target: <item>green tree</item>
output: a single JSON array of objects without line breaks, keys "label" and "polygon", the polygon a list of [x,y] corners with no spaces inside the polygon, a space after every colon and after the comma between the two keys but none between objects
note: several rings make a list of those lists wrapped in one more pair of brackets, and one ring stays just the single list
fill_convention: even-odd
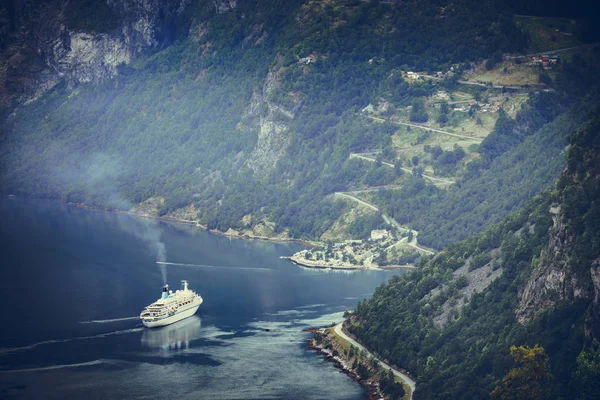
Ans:
[{"label": "green tree", "polygon": [[402,162],[399,158],[394,164],[394,170],[395,174],[397,177],[402,176],[404,172],[402,169]]},{"label": "green tree", "polygon": [[449,106],[447,102],[443,102],[442,104],[441,102],[440,110],[441,114],[448,114],[449,112]]},{"label": "green tree", "polygon": [[544,399],[548,398],[551,393],[551,383],[553,378],[550,369],[549,358],[545,352],[544,348],[537,344],[532,348],[521,346],[511,346],[510,351],[514,361],[521,366],[511,369],[501,382],[490,394],[491,398],[501,400],[521,399],[525,400]]},{"label": "green tree", "polygon": [[424,102],[422,99],[418,99],[412,102],[412,107],[410,113],[410,121],[415,122],[427,122],[429,117],[429,116],[425,109]]},{"label": "green tree", "polygon": [[597,399],[600,394],[600,343],[595,337],[588,351],[582,351],[577,358],[577,369],[573,375],[573,388],[577,399],[586,400]]}]

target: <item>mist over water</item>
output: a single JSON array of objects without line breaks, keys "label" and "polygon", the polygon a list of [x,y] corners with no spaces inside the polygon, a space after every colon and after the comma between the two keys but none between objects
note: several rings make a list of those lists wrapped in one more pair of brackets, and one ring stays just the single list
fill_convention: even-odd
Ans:
[{"label": "mist over water", "polygon": [[[7,312],[0,315],[0,398],[123,398],[127,397],[170,398],[324,398],[347,399],[366,398],[363,389],[315,353],[305,349],[310,336],[304,329],[342,320],[342,313],[373,292],[374,288],[392,276],[393,272],[364,271],[358,272],[320,271],[303,269],[278,258],[300,250],[300,245],[235,240],[213,235],[187,227],[97,211],[88,211],[49,202],[0,199],[0,239],[6,246],[6,263],[0,272]],[[168,267],[170,284],[186,278],[191,288],[203,296],[204,302],[195,316],[167,327],[149,330],[140,325],[139,314],[144,307],[157,299],[166,276],[155,265],[161,256]]]}]

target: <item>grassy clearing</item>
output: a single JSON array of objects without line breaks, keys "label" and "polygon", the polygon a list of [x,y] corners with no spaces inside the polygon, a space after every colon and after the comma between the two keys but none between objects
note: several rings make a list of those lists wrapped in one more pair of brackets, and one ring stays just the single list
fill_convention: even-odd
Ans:
[{"label": "grassy clearing", "polygon": [[507,60],[500,62],[493,70],[487,70],[483,63],[479,65],[473,70],[464,75],[471,81],[480,81],[485,83],[489,82],[498,85],[504,85],[506,86],[539,84],[539,65],[534,65],[529,62],[519,64],[512,60]]},{"label": "grassy clearing", "polygon": [[598,63],[598,55],[594,52],[593,48],[598,46],[593,46],[584,46],[579,48],[563,51],[559,53],[561,60],[571,62],[574,55],[577,54],[583,58],[585,62],[594,64]]},{"label": "grassy clearing", "polygon": [[[446,151],[451,151],[457,145],[463,148],[467,154],[462,164],[466,164],[477,156],[472,155],[473,149],[478,147],[481,142],[481,138],[487,136],[492,129],[497,118],[497,113],[483,114],[480,119],[482,124],[477,124],[476,119],[470,119],[467,113],[453,112],[459,116],[454,117],[455,126],[447,125],[441,128],[435,127],[446,131],[464,135],[472,134],[475,138],[471,139],[466,139],[452,136],[437,132],[404,126],[399,127],[398,131],[392,136],[392,143],[395,148],[397,159],[401,160],[403,167],[411,169],[414,167],[413,160],[415,156],[419,158],[418,166],[423,168],[425,175],[438,176],[432,166],[431,155],[424,150],[425,146],[439,146]],[[457,168],[457,175],[450,178],[456,178],[462,172],[462,167]]]},{"label": "grassy clearing", "polygon": [[420,129],[406,126],[398,126],[398,130],[396,132],[392,137],[392,146],[396,148],[407,149],[412,148],[424,131]]},{"label": "grassy clearing", "polygon": [[450,95],[451,97],[451,101],[464,101],[471,100],[473,99],[473,95],[469,93],[457,91],[456,92],[452,92]]},{"label": "grassy clearing", "polygon": [[[495,112],[482,113],[482,112],[474,114],[474,118],[469,117],[468,113],[464,112],[455,112],[452,117],[450,122],[451,124],[447,129],[449,132],[451,128],[454,133],[464,134],[467,132],[475,137],[483,139],[492,131],[499,115]],[[465,148],[474,142],[468,143],[468,140],[465,144]],[[482,140],[479,140],[475,143],[478,143]]]},{"label": "grassy clearing", "polygon": [[335,331],[333,327],[327,330],[328,335],[330,335],[335,345],[334,347],[339,351],[337,352],[345,353],[349,352],[351,345],[350,343],[335,333]]},{"label": "grassy clearing", "polygon": [[[451,101],[468,101],[468,103],[450,104],[449,121],[442,125],[436,122],[441,112],[440,100],[435,97],[430,98],[426,103],[426,108],[430,120],[425,124],[419,124],[426,128],[437,129],[450,133],[473,138],[458,137],[443,133],[417,127],[398,125],[396,132],[392,136],[392,145],[396,153],[396,160],[401,160],[404,168],[411,169],[415,166],[412,161],[415,156],[419,159],[418,166],[423,168],[424,175],[442,177],[434,170],[432,156],[425,151],[425,146],[439,146],[445,151],[450,151],[457,145],[465,150],[467,156],[457,166],[455,175],[445,177],[455,179],[459,177],[468,163],[480,156],[476,151],[482,140],[492,132],[498,118],[498,108],[502,108],[513,118],[520,109],[523,103],[527,101],[529,94],[525,92],[521,93],[507,92],[503,93],[499,90],[491,89],[478,94],[479,101],[475,101],[474,96],[466,92],[450,92]],[[393,116],[384,118],[392,122],[409,123],[410,108],[400,108],[395,110]],[[476,107],[475,112],[468,112],[472,105]],[[373,123],[379,123],[377,119]]]},{"label": "grassy clearing", "polygon": [[514,118],[519,110],[521,110],[521,106],[529,100],[529,95],[525,93],[526,94],[519,94],[509,97],[509,101],[504,103],[502,107],[507,114],[511,117]]},{"label": "grassy clearing", "polygon": [[402,240],[404,241],[400,241],[393,246],[390,246],[386,251],[388,259],[393,259],[395,260],[402,256],[417,254],[418,256],[419,252],[414,247],[408,246],[406,239]]}]

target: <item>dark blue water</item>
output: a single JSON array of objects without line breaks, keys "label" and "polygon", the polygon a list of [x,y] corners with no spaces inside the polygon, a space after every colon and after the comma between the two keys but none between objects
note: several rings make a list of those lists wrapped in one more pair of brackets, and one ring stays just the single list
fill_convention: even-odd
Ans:
[{"label": "dark blue water", "polygon": [[[0,344],[0,398],[166,398],[325,398],[344,399],[365,398],[362,388],[306,347],[310,334],[302,331],[308,327],[323,326],[342,319],[343,311],[354,307],[359,300],[369,296],[378,285],[392,276],[392,272],[367,271],[353,272],[319,271],[300,268],[280,258],[301,249],[300,245],[227,239],[188,227],[97,211],[87,211],[50,202],[0,199],[0,242],[2,246],[0,277],[2,300]],[[151,330],[143,327],[137,317],[144,306],[159,298],[163,277],[155,261],[165,246],[167,262],[197,265],[193,266],[167,266],[167,282],[175,289],[183,278],[205,299],[196,316],[170,326]]]}]

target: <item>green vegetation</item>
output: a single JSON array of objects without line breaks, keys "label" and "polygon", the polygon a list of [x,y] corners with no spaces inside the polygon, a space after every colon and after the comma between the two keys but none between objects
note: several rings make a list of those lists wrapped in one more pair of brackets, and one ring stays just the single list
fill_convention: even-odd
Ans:
[{"label": "green vegetation", "polygon": [[511,346],[510,351],[515,362],[521,366],[511,369],[503,379],[502,384],[497,386],[491,393],[491,399],[543,399],[548,398],[552,391],[551,385],[553,377],[549,370],[549,360],[543,348],[536,344],[535,347],[531,348],[520,346]]},{"label": "green vegetation", "polygon": [[[416,398],[485,398],[493,391],[500,398],[516,398],[506,392],[523,385],[536,392],[531,398],[565,397],[571,399],[574,392],[584,399],[593,390],[595,383],[591,377],[597,375],[597,343],[578,357],[580,349],[590,340],[584,334],[584,330],[596,338],[600,330],[597,307],[592,296],[575,299],[566,298],[528,323],[521,325],[516,320],[514,310],[518,308],[522,290],[532,273],[543,263],[562,262],[558,259],[547,260],[545,253],[551,239],[569,244],[560,250],[568,260],[564,273],[577,279],[586,293],[591,290],[590,268],[600,252],[597,242],[599,227],[597,197],[597,167],[600,123],[596,117],[571,137],[567,158],[567,169],[553,191],[546,191],[530,200],[525,207],[478,235],[452,245],[431,259],[421,262],[419,269],[409,275],[395,278],[378,288],[372,298],[359,304],[352,316],[349,328],[365,345],[416,375],[419,385],[415,394]],[[511,372],[511,346],[531,346],[540,344],[549,356],[550,372],[555,378],[555,388],[541,382],[548,378],[545,358],[540,348],[531,362]],[[471,271],[479,269],[484,262],[491,266],[490,271],[502,271],[497,278],[470,297],[460,289],[470,284],[469,275],[457,275],[456,271],[468,265]],[[549,213],[550,206],[557,203],[562,207],[558,232]],[[451,309],[461,299],[465,301],[460,309]],[[522,363],[520,354],[528,349],[512,351]]]},{"label": "green vegetation", "polygon": [[424,245],[440,249],[457,240],[463,239],[500,221],[510,212],[521,207],[537,193],[556,179],[564,166],[563,150],[568,141],[569,134],[588,118],[595,103],[595,97],[587,98],[577,106],[555,118],[562,106],[549,96],[533,97],[529,106],[513,120],[503,115],[498,121],[494,130],[480,145],[482,157],[470,163],[465,179],[445,192],[418,180],[408,184],[399,191],[377,193],[376,204],[385,204],[384,210],[402,224],[408,224],[420,232],[419,241]]},{"label": "green vegetation", "polygon": [[365,382],[369,380],[378,381],[382,392],[391,400],[401,400],[407,398],[410,388],[403,385],[401,380],[394,375],[392,371],[383,369],[375,359],[369,356],[363,351],[358,349],[335,333],[332,327],[323,334],[319,332],[315,333],[315,340],[318,345],[330,351],[333,356],[338,356],[342,357],[347,365],[351,365],[351,370],[356,373],[361,381]]},{"label": "green vegetation", "polygon": [[[272,1],[268,3],[241,2],[230,12],[215,15],[212,3],[194,2],[176,22],[175,41],[170,47],[121,68],[116,82],[78,88],[74,93],[61,85],[40,101],[18,108],[16,115],[3,121],[0,157],[0,181],[1,193],[50,198],[109,209],[126,209],[149,198],[160,197],[166,199],[158,212],[163,215],[193,204],[198,211],[198,222],[220,230],[247,228],[242,218],[251,214],[253,221],[272,221],[276,235],[287,229],[291,237],[318,238],[342,215],[345,205],[327,200],[329,194],[363,185],[376,186],[410,180],[403,170],[349,160],[349,153],[391,146],[391,137],[398,128],[390,123],[372,123],[357,112],[381,95],[391,95],[400,104],[419,103],[437,87],[434,82],[408,86],[396,72],[390,81],[390,71],[403,66],[432,69],[485,56],[497,50],[512,51],[521,49],[525,40],[508,17],[492,12],[493,1],[479,2],[475,5],[460,2],[442,11],[432,2],[420,2],[401,7],[374,1],[363,2],[347,1],[337,4]],[[80,2],[68,9],[73,30],[109,31],[117,20],[105,2]],[[281,155],[260,153],[268,136],[279,136]],[[270,133],[265,121],[281,126],[282,133]],[[300,57],[313,56],[314,63],[299,62]],[[270,168],[255,168],[257,159]],[[81,15],[94,15],[94,22]]]},{"label": "green vegetation", "polygon": [[[581,24],[553,26],[546,19],[515,20],[507,10],[538,10],[512,2],[500,11],[495,0],[442,2],[435,0],[412,2],[275,0],[238,2],[236,8],[218,15],[212,2],[193,1],[185,13],[173,19],[173,42],[122,67],[114,81],[71,88],[63,83],[35,102],[0,112],[0,193],[49,198],[108,209],[127,210],[151,198],[160,216],[191,209],[192,218],[212,229],[243,231],[261,223],[277,237],[339,239],[336,234],[368,239],[373,229],[393,226],[395,236],[387,242],[366,243],[355,253],[332,243],[305,254],[311,259],[374,262],[380,265],[414,262],[429,250],[415,247],[417,233],[420,244],[443,250],[438,255],[421,257],[416,271],[379,287],[371,300],[358,304],[349,329],[374,351],[419,377],[416,398],[487,398],[492,391],[499,396],[527,383],[533,398],[547,389],[550,396],[590,398],[597,392],[598,345],[584,335],[598,337],[600,313],[588,296],[566,298],[524,326],[514,319],[525,284],[549,260],[548,243],[567,243],[565,282],[582,282],[580,294],[592,291],[590,266],[600,253],[600,222],[598,178],[600,52],[596,49],[574,52],[549,70],[502,58],[504,53],[545,46],[549,40],[562,47],[566,36],[543,38],[551,27],[582,41],[587,32]],[[105,1],[70,2],[67,15],[69,29],[111,33],[121,21]],[[382,386],[392,398],[404,395],[401,386],[359,354],[353,354],[359,375],[382,374]],[[369,213],[356,212],[349,203],[333,200],[348,191],[374,205],[358,203]],[[530,85],[539,81],[545,85],[518,88],[519,93],[493,87],[492,83]],[[548,362],[556,387],[540,384],[548,378]],[[561,205],[555,222],[548,209]],[[481,82],[459,82],[465,75]],[[0,45],[6,43],[6,32],[0,32]],[[522,365],[514,370],[513,356]],[[420,78],[408,71],[426,72]],[[532,354],[534,364],[522,358]]]},{"label": "green vegetation", "polygon": [[428,115],[424,108],[424,104],[423,100],[419,99],[413,102],[410,114],[410,121],[415,122],[423,123],[428,121],[429,116]]},{"label": "green vegetation", "polygon": [[577,369],[573,375],[573,385],[575,389],[574,398],[582,400],[590,400],[595,398],[600,391],[600,342],[595,338],[589,347],[581,352],[577,358]]},{"label": "green vegetation", "polygon": [[[581,44],[579,32],[580,27],[567,18],[537,17],[517,17],[516,20],[519,27],[528,34],[529,39],[528,46],[528,52],[550,51],[556,49],[566,48],[576,46]],[[582,25],[581,20],[578,25]]]},{"label": "green vegetation", "polygon": [[336,3],[316,2],[310,4],[301,15],[301,26],[307,33],[306,39],[298,43],[295,48],[299,56],[304,57],[310,53],[327,54],[329,60],[348,55],[353,59],[366,61],[375,57],[372,62],[390,63],[391,67],[409,66],[415,70],[434,70],[450,63],[459,63],[486,57],[495,51],[521,51],[526,44],[526,37],[515,25],[512,19],[503,13],[498,13],[497,4],[487,0],[476,2],[459,0],[444,8],[432,1],[405,3],[398,7],[378,1],[363,1],[349,0]]}]

